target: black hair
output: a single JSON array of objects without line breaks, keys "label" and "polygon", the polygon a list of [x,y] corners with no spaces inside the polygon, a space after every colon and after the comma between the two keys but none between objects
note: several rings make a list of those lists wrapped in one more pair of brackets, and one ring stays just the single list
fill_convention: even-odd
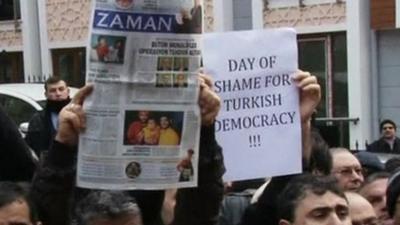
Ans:
[{"label": "black hair", "polygon": [[147,120],[147,121],[152,120],[157,124],[159,124],[159,122],[155,117],[151,116],[149,116]]},{"label": "black hair", "polygon": [[30,219],[32,223],[36,223],[38,221],[38,217],[35,205],[34,204],[29,195],[29,185],[27,184],[21,183],[17,183],[6,181],[1,181],[0,184],[0,209],[12,203],[17,201],[20,202],[22,201],[26,203],[28,207]]},{"label": "black hair", "polygon": [[67,86],[67,83],[59,77],[57,76],[52,76],[50,77],[45,81],[44,86],[45,91],[49,90],[48,89],[48,85],[55,84],[61,81],[64,81],[66,84]]},{"label": "black hair", "polygon": [[385,172],[377,172],[373,173],[366,177],[361,187],[362,189],[365,186],[370,184],[376,181],[376,180],[383,179],[389,179],[390,175],[389,173]]},{"label": "black hair", "polygon": [[389,119],[387,119],[383,120],[380,124],[380,131],[384,130],[383,129],[383,127],[385,124],[389,124],[393,125],[394,129],[396,130],[397,128],[396,123],[393,121]]},{"label": "black hair", "polygon": [[318,176],[309,174],[305,174],[299,176],[292,179],[280,194],[278,198],[278,213],[279,219],[283,219],[290,222],[294,222],[296,209],[299,204],[301,200],[305,199],[309,193],[321,196],[328,192],[331,192],[347,201],[343,191],[338,185],[337,181],[334,177],[330,176]]},{"label": "black hair", "polygon": [[325,141],[317,130],[312,130],[311,135],[311,149],[312,147],[309,164],[309,168],[310,172],[318,172],[325,175],[329,175],[331,173],[333,161],[332,156],[329,150],[329,147]]},{"label": "black hair", "polygon": [[94,221],[100,219],[104,219],[111,220],[127,215],[141,216],[140,210],[134,198],[130,197],[127,193],[120,191],[92,191],[84,198],[80,201],[78,203],[75,211],[77,223],[79,225],[89,225]]}]

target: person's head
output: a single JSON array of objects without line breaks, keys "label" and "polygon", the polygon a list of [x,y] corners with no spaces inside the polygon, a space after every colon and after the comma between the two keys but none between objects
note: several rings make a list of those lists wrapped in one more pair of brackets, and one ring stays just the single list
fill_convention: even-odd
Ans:
[{"label": "person's head", "polygon": [[381,134],[384,139],[393,139],[395,137],[396,133],[396,125],[392,120],[386,119],[380,123],[380,128]]},{"label": "person's head", "polygon": [[33,204],[29,197],[27,188],[23,186],[16,183],[10,182],[0,182],[0,224],[3,224],[7,225],[11,224],[26,225],[37,225],[41,224],[38,220],[37,213]]},{"label": "person's head", "polygon": [[116,49],[117,47],[117,49],[122,47],[123,45],[123,41],[122,40],[118,40],[114,43],[115,47]]},{"label": "person's head", "polygon": [[400,224],[400,170],[397,170],[389,179],[386,194],[386,201],[387,209],[389,214],[394,220],[394,224]]},{"label": "person's head", "polygon": [[160,127],[163,129],[168,129],[166,128],[170,127],[171,123],[170,119],[166,116],[161,116],[160,119]]},{"label": "person's head", "polygon": [[101,46],[107,46],[107,39],[103,36],[99,36],[98,39],[98,44]]},{"label": "person's head", "polygon": [[195,7],[196,6],[197,6],[201,5],[202,1],[203,0],[194,0]]},{"label": "person's head", "polygon": [[139,111],[138,113],[138,117],[139,119],[142,123],[146,123],[148,119],[150,114],[149,111]]},{"label": "person's head", "polygon": [[157,127],[157,123],[155,118],[149,118],[147,123],[147,127],[151,129],[155,129]]},{"label": "person's head", "polygon": [[383,224],[388,224],[390,218],[387,211],[386,202],[386,192],[389,178],[390,174],[383,172],[379,172],[369,175],[365,180],[362,186],[359,191],[359,195],[360,194],[370,202],[377,216],[382,223]]},{"label": "person's head", "polygon": [[337,178],[339,186],[341,186],[344,190],[349,191],[357,191],[360,187],[364,179],[363,177],[361,165],[356,157],[348,150],[344,148],[331,148],[330,151],[333,157],[333,161],[332,174]]},{"label": "person's head", "polygon": [[378,219],[370,203],[363,197],[357,193],[353,192],[346,192],[345,194],[347,198],[349,204],[350,214],[352,225],[375,225],[379,224]]},{"label": "person's head", "polygon": [[160,58],[160,65],[163,70],[170,70],[172,66],[172,58],[168,57],[164,57]]},{"label": "person's head", "polygon": [[182,73],[178,73],[177,75],[176,73],[175,80],[175,85],[181,87],[183,87],[187,85],[186,76],[186,75]]},{"label": "person's head", "polygon": [[45,95],[48,100],[55,101],[63,101],[69,98],[69,89],[65,81],[56,76],[52,76],[47,79],[44,85],[45,91]]},{"label": "person's head", "polygon": [[78,202],[75,213],[77,218],[77,225],[142,225],[142,220],[140,210],[135,200],[125,193],[120,191],[93,191],[80,201]]},{"label": "person's head", "polygon": [[310,158],[309,165],[309,169],[311,173],[318,174],[329,175],[332,169],[332,157],[327,144],[320,134],[315,130],[314,129],[311,133],[311,144],[312,148]]},{"label": "person's head", "polygon": [[281,193],[278,200],[278,209],[279,225],[320,225],[324,224],[345,225],[350,225],[351,223],[349,215],[349,210],[347,201],[341,188],[337,184],[336,180],[332,177],[322,176],[317,176],[308,174],[297,177],[291,180],[290,182]]}]

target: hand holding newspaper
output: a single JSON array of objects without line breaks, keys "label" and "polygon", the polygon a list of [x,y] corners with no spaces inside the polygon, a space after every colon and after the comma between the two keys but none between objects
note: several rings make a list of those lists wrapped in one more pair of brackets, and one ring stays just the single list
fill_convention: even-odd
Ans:
[{"label": "hand holding newspaper", "polygon": [[77,185],[81,187],[109,189],[162,189],[174,187],[189,187],[196,186],[198,173],[197,168],[199,154],[200,116],[210,117],[206,121],[212,122],[214,111],[203,107],[204,111],[200,112],[197,99],[205,99],[199,93],[199,84],[203,94],[208,91],[209,87],[204,86],[205,78],[197,79],[201,60],[201,47],[200,36],[202,24],[202,7],[199,1],[186,0],[182,1],[108,1],[96,1],[93,9],[89,44],[87,48],[87,69],[86,82],[94,85],[93,94],[85,101],[86,123],[88,128],[79,138]]}]

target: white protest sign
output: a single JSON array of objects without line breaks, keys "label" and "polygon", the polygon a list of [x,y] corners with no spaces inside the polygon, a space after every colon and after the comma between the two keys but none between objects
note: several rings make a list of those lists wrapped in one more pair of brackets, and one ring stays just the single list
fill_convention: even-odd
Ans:
[{"label": "white protest sign", "polygon": [[260,30],[205,34],[204,40],[203,58],[206,71],[214,77],[214,89],[222,101],[220,113],[215,124],[217,139],[219,143],[223,148],[226,168],[225,180],[240,180],[295,173],[301,171],[301,134],[298,89],[292,80],[292,76],[297,72],[297,49],[296,34],[293,29],[272,29],[270,30]]}]

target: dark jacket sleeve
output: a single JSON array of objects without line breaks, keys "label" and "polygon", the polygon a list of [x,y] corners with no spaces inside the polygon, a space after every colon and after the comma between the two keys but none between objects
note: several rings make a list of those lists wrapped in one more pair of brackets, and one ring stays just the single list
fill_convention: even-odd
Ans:
[{"label": "dark jacket sleeve", "polygon": [[44,225],[69,225],[70,217],[70,211],[73,199],[74,181],[76,169],[76,155],[77,151],[76,148],[72,148],[58,142],[54,141],[48,155],[44,160],[43,164],[34,177],[31,189],[31,195],[37,206],[40,220],[42,221]]},{"label": "dark jacket sleeve", "polygon": [[256,203],[251,204],[246,210],[242,218],[240,225],[262,225],[266,224],[271,225],[278,225],[279,221],[277,209],[278,203],[278,197],[282,190],[283,190],[293,177],[298,175],[286,175],[284,176],[273,177],[269,183],[266,187]]},{"label": "dark jacket sleeve", "polygon": [[370,152],[379,152],[379,147],[380,143],[379,145],[379,140],[377,140],[372,143],[368,145],[367,144],[367,148],[366,150]]},{"label": "dark jacket sleeve", "polygon": [[28,181],[30,182],[35,171],[36,167],[36,162],[31,153],[28,147],[21,136],[16,125],[0,106],[0,149],[1,153],[0,162],[0,180],[17,181]]},{"label": "dark jacket sleeve", "polygon": [[198,178],[198,188],[191,188],[179,189],[177,195],[176,200],[175,215],[173,225],[213,225],[217,223],[218,219],[219,210],[223,197],[223,187],[222,176],[225,171],[223,160],[222,150],[215,140],[215,133],[214,126],[202,127],[200,138],[199,173]]},{"label": "dark jacket sleeve", "polygon": [[45,134],[45,129],[46,121],[44,118],[44,112],[36,112],[30,120],[29,123],[28,131],[25,138],[26,143],[34,150],[38,157],[40,157],[40,152],[44,150],[48,150],[46,146],[46,140],[44,140],[44,136],[47,135],[51,135],[49,134]]}]

